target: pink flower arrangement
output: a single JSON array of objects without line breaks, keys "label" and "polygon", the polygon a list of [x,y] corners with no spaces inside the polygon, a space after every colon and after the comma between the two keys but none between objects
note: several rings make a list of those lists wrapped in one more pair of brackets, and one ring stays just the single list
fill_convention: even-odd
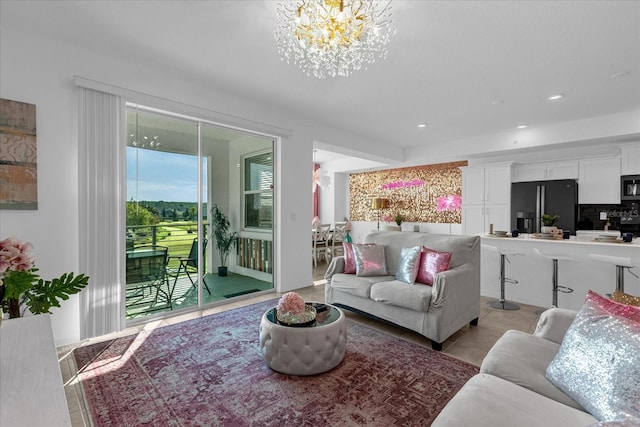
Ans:
[{"label": "pink flower arrangement", "polygon": [[4,240],[0,241],[0,286],[5,285],[3,280],[6,274],[11,271],[27,271],[32,269],[35,265],[35,261],[31,254],[32,247],[31,243],[18,240],[13,237],[11,237]]},{"label": "pink flower arrangement", "polygon": [[283,294],[278,303],[277,308],[278,312],[295,314],[302,313],[305,309],[305,302],[303,298],[298,294],[294,292],[288,292]]},{"label": "pink flower arrangement", "polygon": [[82,274],[76,276],[72,273],[66,273],[59,277],[51,280],[41,279],[38,273],[39,269],[35,265],[35,259],[31,254],[33,247],[31,243],[17,240],[14,236],[0,241],[0,302],[4,299],[8,300],[10,318],[20,317],[27,309],[33,314],[50,313],[50,307],[60,307],[59,299],[66,300],[68,296],[81,291],[88,283],[88,277]]},{"label": "pink flower arrangement", "polygon": [[456,194],[446,196],[438,197],[436,203],[437,201],[437,211],[452,211],[461,209],[461,202],[462,204],[461,196]]}]

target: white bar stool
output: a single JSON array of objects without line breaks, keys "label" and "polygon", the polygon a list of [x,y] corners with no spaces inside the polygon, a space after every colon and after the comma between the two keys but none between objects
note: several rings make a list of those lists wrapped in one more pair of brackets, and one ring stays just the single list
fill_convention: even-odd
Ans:
[{"label": "white bar stool", "polygon": [[564,286],[560,286],[558,283],[558,260],[578,262],[577,260],[569,256],[556,254],[542,253],[538,248],[534,248],[534,252],[540,256],[546,258],[553,260],[552,279],[552,307],[558,307],[558,292],[567,293],[572,293],[574,289]]},{"label": "white bar stool", "polygon": [[518,284],[517,280],[505,277],[505,261],[510,263],[508,256],[523,256],[524,254],[503,249],[490,245],[482,244],[481,246],[488,251],[498,254],[500,257],[500,274],[499,278],[500,282],[500,298],[496,300],[490,301],[489,300],[488,305],[494,308],[506,310],[516,310],[520,309],[520,305],[505,300],[505,283]]},{"label": "white bar stool", "polygon": [[[601,262],[614,265],[616,266],[616,291],[624,292],[624,268],[631,269],[635,266],[630,258],[623,257],[619,257],[592,253],[593,254],[589,254],[589,258],[594,261]],[[629,272],[636,277],[638,277],[637,275],[630,271]]]}]

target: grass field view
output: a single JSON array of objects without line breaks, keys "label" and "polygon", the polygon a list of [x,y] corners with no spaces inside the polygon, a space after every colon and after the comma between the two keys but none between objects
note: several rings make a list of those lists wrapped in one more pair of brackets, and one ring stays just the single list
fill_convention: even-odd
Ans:
[{"label": "grass field view", "polygon": [[[197,274],[193,268],[189,277],[183,268],[177,276],[181,258],[188,258],[194,239],[198,237],[196,221],[163,221],[155,225],[127,226],[127,250],[128,254],[146,247],[166,247],[168,258],[166,265],[158,266],[152,278],[148,278],[148,269],[146,276],[149,280],[137,281],[127,281],[126,314],[127,319],[137,318],[161,311],[166,311],[189,307],[197,306],[197,290],[192,281],[197,282]],[[218,277],[217,273],[208,273],[205,267],[202,297],[203,305],[218,301],[239,297],[251,293],[273,288],[273,283],[230,272],[228,276]],[[205,223],[203,236],[207,236],[208,227]],[[230,259],[235,259],[235,249],[231,251]],[[128,269],[137,267],[128,261]],[[205,256],[205,263],[210,262]],[[212,240],[208,245],[216,243]]]}]

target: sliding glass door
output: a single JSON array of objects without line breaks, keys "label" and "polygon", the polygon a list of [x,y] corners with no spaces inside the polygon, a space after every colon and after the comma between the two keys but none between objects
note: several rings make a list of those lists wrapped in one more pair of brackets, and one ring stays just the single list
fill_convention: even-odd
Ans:
[{"label": "sliding glass door", "polygon": [[[225,128],[204,121],[131,105],[127,109],[128,140],[127,144],[126,263],[126,316],[129,320],[217,303],[257,292],[273,290],[273,138]],[[257,181],[259,189],[247,203],[246,187],[251,188]]]}]

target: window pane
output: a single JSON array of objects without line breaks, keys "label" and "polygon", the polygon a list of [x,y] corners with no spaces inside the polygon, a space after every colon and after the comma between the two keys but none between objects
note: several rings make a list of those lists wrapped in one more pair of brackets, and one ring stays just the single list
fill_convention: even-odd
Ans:
[{"label": "window pane", "polygon": [[[195,238],[199,235],[197,214],[198,210],[198,135],[196,123],[186,121],[157,114],[130,109],[127,113],[128,139],[127,143],[126,282],[126,318],[131,319],[144,317],[156,313],[197,305],[197,293],[191,281],[184,273],[184,268],[178,273],[181,263],[180,259],[189,256]],[[162,270],[157,267],[158,259],[162,259]],[[207,158],[201,160],[206,167]],[[205,174],[202,182],[207,183]]]},{"label": "window pane", "polygon": [[273,168],[272,153],[271,152],[249,157],[245,159],[245,191],[267,190],[271,190],[273,182],[273,175],[272,170]]},{"label": "window pane", "polygon": [[245,221],[246,227],[254,228],[271,229],[272,227],[273,205],[273,200],[272,193],[270,192],[247,194],[245,196]]}]

